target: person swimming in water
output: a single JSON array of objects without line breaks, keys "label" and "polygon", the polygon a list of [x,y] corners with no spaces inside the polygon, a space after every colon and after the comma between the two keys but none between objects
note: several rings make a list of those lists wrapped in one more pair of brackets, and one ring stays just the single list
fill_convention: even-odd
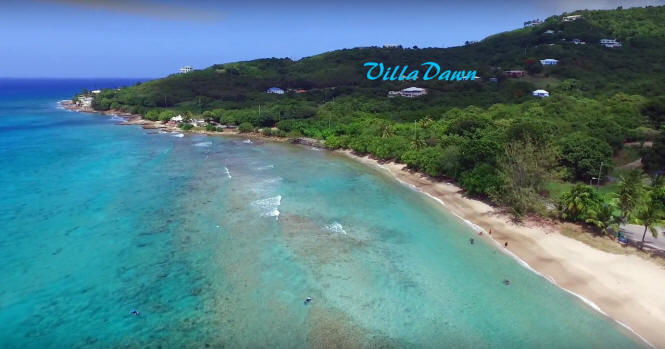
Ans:
[{"label": "person swimming in water", "polygon": [[131,313],[133,315],[138,316],[141,314],[136,310],[132,310]]},{"label": "person swimming in water", "polygon": [[312,298],[311,297],[307,297],[305,301],[304,302],[305,306],[306,305],[312,301]]},{"label": "person swimming in water", "polygon": [[470,244],[474,245],[472,244],[474,244],[474,239],[472,238],[469,239]]},{"label": "person swimming in water", "polygon": [[511,284],[510,280],[506,279],[503,280],[504,285],[509,285]]}]

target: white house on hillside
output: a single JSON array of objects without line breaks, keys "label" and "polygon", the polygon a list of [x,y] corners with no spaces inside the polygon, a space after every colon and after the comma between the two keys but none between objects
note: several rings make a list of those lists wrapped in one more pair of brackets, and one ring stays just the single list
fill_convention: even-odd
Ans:
[{"label": "white house on hillside", "polygon": [[534,19],[536,20],[532,20],[524,22],[524,27],[528,27],[535,26],[539,25],[543,23],[540,19]]},{"label": "white house on hillside", "polygon": [[558,64],[558,60],[554,59],[548,59],[550,58],[546,59],[540,60],[540,63],[543,65],[556,65]]},{"label": "white house on hillside", "polygon": [[572,15],[568,16],[564,16],[563,18],[563,21],[566,22],[574,21],[582,17],[582,15]]},{"label": "white house on hillside", "polygon": [[193,67],[191,66],[183,66],[185,67],[180,68],[180,73],[182,74],[189,73],[189,72],[193,71]]},{"label": "white house on hillside", "polygon": [[541,89],[537,89],[539,90],[534,90],[532,93],[533,96],[536,97],[544,98],[549,97],[549,92]]},{"label": "white house on hillside", "polygon": [[605,47],[612,48],[620,47],[622,46],[620,42],[619,42],[614,39],[601,39],[600,42],[601,45]]},{"label": "white house on hillside", "polygon": [[280,94],[280,95],[285,93],[283,89],[276,87],[272,87],[268,89],[267,89],[266,93],[273,94]]},{"label": "white house on hillside", "polygon": [[415,87],[408,87],[410,88],[406,88],[399,91],[389,91],[388,93],[388,97],[395,97],[399,96],[403,97],[412,98],[420,96],[425,95],[427,94],[427,90],[423,88]]},{"label": "white house on hillside", "polygon": [[427,90],[423,88],[415,87],[410,87],[404,89],[400,91],[401,96],[410,98],[425,95],[427,94]]}]

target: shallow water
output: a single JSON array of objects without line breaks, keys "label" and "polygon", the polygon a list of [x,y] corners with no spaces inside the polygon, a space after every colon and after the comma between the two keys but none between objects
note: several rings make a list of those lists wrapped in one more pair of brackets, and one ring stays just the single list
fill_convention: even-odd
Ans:
[{"label": "shallow water", "polygon": [[[437,203],[375,170],[331,153],[283,144],[244,143],[243,139],[163,134],[131,126],[115,126],[108,116],[72,113],[58,109],[56,103],[87,84],[67,81],[47,85],[5,81],[0,89],[0,221],[4,223],[0,236],[0,347],[45,348],[76,347],[345,347],[622,348],[643,346],[624,329],[482,241],[470,246],[471,229],[449,214]],[[132,308],[141,311],[140,317],[129,315]],[[314,299],[308,306],[302,303],[308,295]],[[509,287],[501,283],[506,277],[513,282]]]}]

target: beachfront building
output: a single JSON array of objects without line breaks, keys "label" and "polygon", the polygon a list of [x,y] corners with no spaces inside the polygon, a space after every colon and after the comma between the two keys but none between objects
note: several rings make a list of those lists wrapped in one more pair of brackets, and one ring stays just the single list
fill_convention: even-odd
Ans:
[{"label": "beachfront building", "polygon": [[93,97],[85,96],[81,96],[77,98],[76,104],[80,107],[86,108],[90,108],[92,107]]},{"label": "beachfront building", "polygon": [[191,122],[192,125],[196,127],[204,127],[206,124],[205,120],[199,119],[192,119]]},{"label": "beachfront building", "polygon": [[540,89],[532,91],[532,95],[535,97],[544,98],[549,97],[549,92],[541,89]]},{"label": "beachfront building", "polygon": [[193,67],[191,66],[185,66],[181,68],[180,67],[180,72],[181,74],[185,74],[190,72],[193,71]]},{"label": "beachfront building", "polygon": [[543,23],[540,19],[534,19],[536,20],[532,20],[524,22],[524,27],[528,27],[535,26],[539,25]]},{"label": "beachfront building", "polygon": [[277,87],[272,87],[268,89],[267,89],[266,93],[271,94],[277,94],[281,95],[285,93],[286,92],[282,89]]},{"label": "beachfront building", "polygon": [[94,90],[92,91],[91,92],[91,93],[96,94],[102,93],[101,92],[101,90]]},{"label": "beachfront building", "polygon": [[571,15],[567,16],[564,16],[563,18],[563,22],[569,22],[574,21],[582,17],[582,15]]},{"label": "beachfront building", "polygon": [[504,71],[504,74],[512,78],[520,78],[526,75],[526,71],[520,70],[507,70],[509,71]]},{"label": "beachfront building", "polygon": [[546,59],[540,60],[540,63],[543,65],[556,65],[558,64],[558,60],[554,59],[551,59],[550,58]]},{"label": "beachfront building", "polygon": [[622,46],[620,42],[619,42],[614,39],[600,39],[600,44],[605,47],[610,48],[615,48],[620,47]]},{"label": "beachfront building", "polygon": [[176,116],[171,118],[168,123],[172,125],[176,125],[183,122],[184,118],[183,119],[182,115],[178,115]]}]

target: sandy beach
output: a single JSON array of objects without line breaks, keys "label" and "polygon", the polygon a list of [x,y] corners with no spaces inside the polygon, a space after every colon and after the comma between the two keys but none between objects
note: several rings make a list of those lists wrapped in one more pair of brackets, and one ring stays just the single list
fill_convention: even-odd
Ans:
[{"label": "sandy beach", "polygon": [[[335,152],[368,165],[380,168],[389,175],[431,197],[445,206],[448,211],[472,226],[475,230],[484,232],[480,238],[489,239],[498,249],[515,258],[527,267],[563,289],[572,293],[591,306],[629,329],[655,348],[665,348],[665,268],[634,254],[617,254],[603,251],[561,234],[562,223],[527,220],[518,224],[513,222],[509,216],[489,204],[464,196],[462,189],[452,183],[433,180],[424,175],[407,170],[405,165],[392,162],[383,163],[366,156],[358,156],[347,150],[340,150]],[[160,129],[170,132],[184,132],[178,128],[143,119],[140,115],[119,114],[116,110],[102,113],[127,118],[121,125],[138,125],[148,129]],[[226,130],[222,132],[211,132],[199,130],[192,130],[185,133],[239,136],[238,130]],[[265,137],[258,133],[243,133],[242,137],[284,142],[290,141],[285,138]],[[78,110],[70,105],[67,109],[84,112],[95,112],[86,110]],[[503,246],[508,241],[508,248]]]},{"label": "sandy beach", "polygon": [[[626,254],[615,254],[599,250],[560,233],[560,225],[556,223],[548,224],[527,221],[517,224],[497,209],[481,201],[465,197],[459,187],[451,183],[434,181],[420,174],[406,170],[405,165],[394,163],[381,163],[368,157],[360,157],[349,151],[338,152],[368,165],[380,167],[400,181],[415,188],[442,203],[452,213],[473,226],[477,230],[482,230],[484,238],[493,240],[499,249],[523,262],[530,268],[558,286],[576,295],[595,308],[631,330],[654,347],[665,348],[665,268],[636,255]],[[508,241],[508,248],[502,247]],[[491,236],[487,233],[492,228]]]}]

